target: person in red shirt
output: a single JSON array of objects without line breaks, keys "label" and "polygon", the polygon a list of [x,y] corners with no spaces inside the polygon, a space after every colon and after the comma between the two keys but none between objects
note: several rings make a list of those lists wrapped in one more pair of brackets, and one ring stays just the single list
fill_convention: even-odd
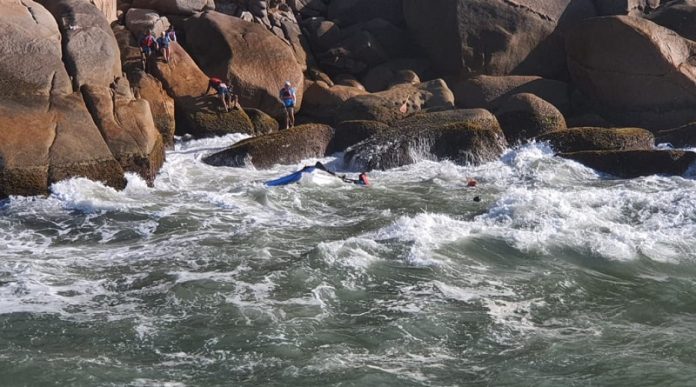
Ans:
[{"label": "person in red shirt", "polygon": [[232,105],[232,108],[237,109],[238,107],[238,97],[231,92],[232,87],[227,85],[220,79],[212,76],[209,80],[208,86],[204,94],[207,95],[210,91],[212,89],[216,90],[218,96],[225,111],[229,113],[230,105]]}]

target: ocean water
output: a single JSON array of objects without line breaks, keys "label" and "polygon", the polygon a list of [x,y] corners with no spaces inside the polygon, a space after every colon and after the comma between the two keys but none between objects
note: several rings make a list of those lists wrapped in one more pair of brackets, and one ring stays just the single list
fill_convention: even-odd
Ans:
[{"label": "ocean water", "polygon": [[[604,176],[569,160],[558,159],[545,144],[532,144],[507,151],[499,161],[475,167],[426,160],[400,169],[371,173],[372,188],[339,183],[265,188],[262,181],[299,169],[302,164],[263,170],[209,167],[200,158],[242,138],[240,136],[178,142],[152,189],[133,175],[121,193],[82,178],[57,183],[49,197],[14,197],[0,203],[0,386],[439,386],[490,385],[569,386],[573,385],[686,386],[696,382],[696,184],[695,175],[620,180]],[[321,159],[331,167],[355,176],[338,158]],[[477,188],[466,187],[470,177],[480,182]]]}]

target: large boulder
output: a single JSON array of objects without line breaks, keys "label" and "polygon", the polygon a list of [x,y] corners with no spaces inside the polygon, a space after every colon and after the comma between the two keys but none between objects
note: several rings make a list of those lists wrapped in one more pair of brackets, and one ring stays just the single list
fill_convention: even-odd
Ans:
[{"label": "large boulder", "polygon": [[571,109],[570,94],[570,89],[567,83],[555,80],[546,79],[536,76],[487,76],[483,75],[455,83],[453,89],[457,106],[464,108],[483,108],[493,111],[499,108],[500,104],[512,95],[522,93],[529,93],[547,101],[565,114]]},{"label": "large boulder", "polygon": [[671,175],[682,175],[687,172],[696,160],[696,153],[692,152],[668,150],[621,150],[617,151],[587,151],[558,154],[562,157],[574,160],[601,172],[623,178],[631,178],[656,174]]},{"label": "large boulder", "polygon": [[551,131],[566,129],[566,123],[563,115],[553,105],[542,99],[532,94],[526,93],[520,93],[512,96],[506,99],[495,112],[497,118],[508,142],[513,143],[527,140]]},{"label": "large boulder", "polygon": [[148,102],[142,99],[136,101],[131,94],[125,78],[118,80],[125,84],[113,90],[104,87],[87,85],[83,87],[83,95],[95,122],[112,153],[119,162],[124,170],[138,173],[149,183],[153,182],[157,172],[164,162],[164,146],[161,136],[155,127]]},{"label": "large boulder", "polygon": [[646,12],[659,6],[661,0],[594,0],[597,11],[599,16],[622,15],[642,16]]},{"label": "large boulder", "polygon": [[223,166],[240,167],[251,165],[258,169],[269,168],[277,164],[290,164],[297,163],[304,159],[314,157],[322,157],[326,155],[333,135],[333,129],[329,126],[317,124],[298,125],[291,129],[247,139],[233,145],[227,149],[204,158],[205,163],[215,166]]},{"label": "large boulder", "polygon": [[258,108],[277,119],[282,119],[285,114],[283,106],[279,98],[279,91],[287,80],[297,88],[297,101],[296,110],[300,109],[302,98],[303,73],[302,69],[295,59],[293,51],[288,44],[259,24],[250,23],[237,18],[216,12],[206,12],[187,19],[185,26],[187,47],[205,73],[227,79],[234,86],[243,106]]},{"label": "large boulder", "polygon": [[696,123],[691,123],[686,125],[676,128],[659,131],[656,134],[655,142],[659,144],[662,143],[667,143],[678,148],[696,147]]},{"label": "large boulder", "polygon": [[129,8],[125,15],[125,24],[129,31],[138,39],[140,39],[151,31],[155,37],[159,37],[161,33],[165,31],[169,28],[170,24],[167,18],[159,15],[156,11],[147,9],[133,8]]},{"label": "large boulder", "polygon": [[303,113],[312,117],[325,120],[329,120],[334,117],[338,109],[342,106],[344,102],[353,97],[367,94],[366,92],[357,88],[348,86],[338,85],[329,86],[324,81],[305,81],[305,88],[303,106]]},{"label": "large boulder", "polygon": [[696,40],[696,0],[674,0],[666,3],[659,7],[656,11],[651,13],[646,17],[657,24],[676,32],[683,37],[692,40]]},{"label": "large boulder", "polygon": [[[354,168],[365,170],[380,169],[388,169],[410,164],[424,159],[439,160],[450,160],[459,164],[479,164],[495,160],[501,155],[506,146],[506,142],[496,122],[489,126],[485,126],[476,121],[460,121],[447,124],[402,126],[379,131],[369,138],[349,148],[346,152],[344,157],[346,162]],[[425,118],[422,122],[429,121]]]},{"label": "large boulder", "polygon": [[571,128],[547,133],[536,138],[540,141],[548,141],[555,151],[564,153],[594,150],[651,150],[654,146],[654,137],[652,133],[644,129],[636,128],[609,128],[587,127],[582,127],[578,128]]},{"label": "large boulder", "polygon": [[[126,183],[123,174],[124,170],[120,160],[114,155],[86,107],[83,97],[78,92],[67,96],[53,98],[52,103],[55,107],[53,111],[55,127],[53,142],[49,149],[48,184],[77,176],[84,177],[97,181],[118,189],[124,188]],[[134,172],[140,172],[137,168]]]},{"label": "large boulder", "polygon": [[175,109],[174,100],[167,94],[162,85],[157,79],[141,70],[139,71],[134,71],[128,78],[136,93],[136,98],[141,98],[148,102],[155,126],[160,133],[162,137],[163,142],[166,147],[173,147],[175,130]]},{"label": "large boulder", "polygon": [[88,84],[108,87],[117,78],[121,76],[122,72],[118,44],[109,24],[99,10],[91,4],[82,0],[39,0],[57,21],[62,34],[63,52],[63,58],[68,72],[72,78],[74,90],[78,90],[82,86]]},{"label": "large boulder", "polygon": [[648,20],[624,16],[596,18],[584,21],[567,35],[567,49],[570,73],[577,87],[594,102],[596,111],[618,125],[644,127],[651,130],[669,128],[696,121],[696,68],[692,59],[696,51],[696,44]]},{"label": "large boulder", "polygon": [[435,80],[414,85],[405,84],[397,85],[388,90],[377,93],[355,96],[346,101],[337,112],[336,122],[355,120],[372,120],[391,124],[399,120],[421,111],[448,110],[454,108],[454,95],[442,79]]},{"label": "large boulder", "polygon": [[403,0],[406,23],[416,41],[428,54],[437,68],[444,74],[455,75],[486,74],[491,75],[530,74],[553,78],[562,78],[566,76],[566,68],[562,34],[569,25],[596,14],[592,0],[556,0],[550,1],[528,0]]},{"label": "large boulder", "polygon": [[139,8],[155,10],[162,14],[168,14],[191,15],[198,12],[215,9],[214,0],[133,0],[131,4],[132,8]]},{"label": "large boulder", "polygon": [[161,82],[168,94],[174,99],[175,105],[176,132],[180,134],[190,134],[196,137],[204,137],[217,136],[232,133],[240,133],[255,134],[253,124],[243,109],[233,109],[228,112],[223,110],[217,96],[210,94],[204,96],[208,83],[209,77],[202,72],[193,60],[179,44],[173,42],[171,46],[172,58],[171,63],[156,62],[155,69],[155,75]]}]

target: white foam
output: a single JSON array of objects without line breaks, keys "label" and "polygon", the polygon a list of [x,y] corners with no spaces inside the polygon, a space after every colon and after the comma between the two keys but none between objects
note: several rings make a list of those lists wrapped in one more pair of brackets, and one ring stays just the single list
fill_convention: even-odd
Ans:
[{"label": "white foam", "polygon": [[437,266],[447,264],[451,261],[447,257],[437,254],[436,250],[444,244],[462,239],[469,235],[472,225],[468,222],[455,220],[445,214],[435,214],[424,213],[411,217],[403,216],[399,218],[392,224],[373,233],[368,234],[370,238],[378,241],[397,240],[410,246],[407,256],[403,257],[408,264],[419,266]]}]

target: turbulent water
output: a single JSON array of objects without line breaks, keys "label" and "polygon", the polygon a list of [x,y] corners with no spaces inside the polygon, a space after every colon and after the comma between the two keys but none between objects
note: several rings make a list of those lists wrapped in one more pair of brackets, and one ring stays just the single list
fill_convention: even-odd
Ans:
[{"label": "turbulent water", "polygon": [[[48,198],[12,198],[0,204],[0,385],[193,386],[201,385],[308,386],[613,385],[692,385],[696,377],[696,182],[692,176],[612,180],[574,162],[557,158],[541,143],[507,151],[500,161],[476,167],[424,161],[408,167],[371,174],[372,188],[343,184],[264,188],[263,181],[296,170],[301,164],[263,171],[205,166],[202,156],[235,142],[238,136],[178,143],[152,189],[134,175],[123,193],[83,179],[60,182]],[[332,169],[347,170],[338,160],[323,159]],[[479,187],[467,189],[468,178],[478,179]]]}]

